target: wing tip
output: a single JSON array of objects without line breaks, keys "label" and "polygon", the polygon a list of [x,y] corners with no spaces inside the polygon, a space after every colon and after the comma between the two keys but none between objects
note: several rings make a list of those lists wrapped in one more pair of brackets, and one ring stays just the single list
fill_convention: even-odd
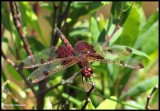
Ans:
[{"label": "wing tip", "polygon": [[134,68],[136,70],[138,70],[144,68],[144,65],[142,63],[138,63]]}]

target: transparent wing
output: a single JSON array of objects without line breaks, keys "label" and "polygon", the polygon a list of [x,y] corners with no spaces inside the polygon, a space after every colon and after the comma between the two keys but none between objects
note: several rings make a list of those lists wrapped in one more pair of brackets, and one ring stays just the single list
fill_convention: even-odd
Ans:
[{"label": "transparent wing", "polygon": [[68,58],[62,61],[63,60],[58,61],[54,61],[52,64],[48,64],[41,66],[32,72],[27,79],[30,81],[28,82],[35,83],[36,83],[42,80],[55,73],[59,71],[69,67],[77,63],[78,61],[79,60],[75,57],[68,57]]},{"label": "transparent wing", "polygon": [[96,61],[108,63],[120,65],[126,67],[137,69],[140,69],[144,67],[142,63],[141,63],[135,59],[129,57],[129,55],[133,54],[132,53],[132,49],[128,47],[120,45],[112,45],[108,47],[104,48],[102,47],[103,45],[103,43],[97,42],[93,42],[90,44],[94,44],[94,50],[96,50],[96,53],[90,54],[92,55],[88,57],[92,57],[92,59],[96,59]]},{"label": "transparent wing", "polygon": [[107,63],[116,64],[121,66],[126,67],[132,68],[137,70],[143,68],[144,67],[142,63],[141,63],[135,59],[131,58],[122,58],[118,57],[113,59],[114,58],[110,59],[111,58],[107,59],[106,58],[104,59],[100,57],[100,56],[95,53],[96,54],[93,54],[89,56],[86,57],[88,61],[92,61],[90,62],[97,61]]},{"label": "transparent wing", "polygon": [[132,54],[132,49],[126,46],[118,45],[112,45],[108,47],[103,47],[103,43],[99,42],[90,42],[92,43],[88,43],[93,46],[93,48],[96,52],[98,54],[104,57],[104,58],[108,58],[113,56],[117,56],[121,58],[122,58],[131,54]]},{"label": "transparent wing", "polygon": [[57,47],[52,47],[47,49],[46,49],[42,51],[37,54],[30,56],[29,56],[20,62],[20,64],[22,64],[24,68],[32,68],[40,66],[41,64],[49,60],[50,59],[58,57],[57,56],[56,52],[55,54],[56,48]]}]

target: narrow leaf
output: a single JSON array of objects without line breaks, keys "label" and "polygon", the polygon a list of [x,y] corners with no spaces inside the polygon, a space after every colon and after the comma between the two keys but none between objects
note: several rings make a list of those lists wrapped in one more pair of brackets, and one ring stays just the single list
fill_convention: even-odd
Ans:
[{"label": "narrow leaf", "polygon": [[158,78],[159,77],[155,76],[151,78],[150,78],[139,83],[135,86],[131,87],[130,90],[128,90],[126,94],[125,94],[120,98],[129,97],[127,96],[132,96],[133,97],[138,96],[142,93],[143,93],[152,88],[157,84],[158,84]]},{"label": "narrow leaf", "polygon": [[[109,109],[107,110],[112,109],[116,109],[117,102],[114,101],[109,99],[105,99],[104,101],[100,103],[100,105],[95,109]],[[111,96],[111,99],[117,100],[117,98],[115,96]]]},{"label": "narrow leaf", "polygon": [[26,94],[23,89],[21,89],[18,85],[13,82],[10,82],[9,84],[11,88],[15,90],[22,98],[26,98]]},{"label": "narrow leaf", "polygon": [[97,41],[99,34],[100,34],[97,22],[95,18],[93,17],[91,17],[90,20],[90,29],[92,37],[94,41]]}]

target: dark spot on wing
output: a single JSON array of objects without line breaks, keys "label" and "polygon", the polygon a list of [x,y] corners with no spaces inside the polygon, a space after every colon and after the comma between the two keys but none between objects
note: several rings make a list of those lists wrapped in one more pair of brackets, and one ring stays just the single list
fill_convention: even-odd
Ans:
[{"label": "dark spot on wing", "polygon": [[144,65],[142,63],[138,63],[138,65],[140,68],[144,68]]},{"label": "dark spot on wing", "polygon": [[41,64],[45,63],[45,60],[44,59],[40,59]]},{"label": "dark spot on wing", "polygon": [[136,70],[144,68],[144,65],[142,63],[138,63],[135,67],[134,65],[134,69],[136,69]]},{"label": "dark spot on wing", "polygon": [[112,54],[114,54],[113,50],[109,49],[107,51]]},{"label": "dark spot on wing", "polygon": [[48,76],[49,72],[50,71],[44,71],[44,75],[47,76]]},{"label": "dark spot on wing", "polygon": [[120,60],[120,64],[125,65],[125,62],[122,60]]},{"label": "dark spot on wing", "polygon": [[132,53],[132,49],[131,49],[127,47],[125,48],[127,52]]},{"label": "dark spot on wing", "polygon": [[32,79],[31,78],[27,78],[27,81],[30,83],[32,83]]}]

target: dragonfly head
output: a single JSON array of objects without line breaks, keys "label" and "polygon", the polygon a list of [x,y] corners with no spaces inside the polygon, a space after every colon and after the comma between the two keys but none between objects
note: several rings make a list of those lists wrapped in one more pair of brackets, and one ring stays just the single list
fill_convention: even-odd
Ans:
[{"label": "dragonfly head", "polygon": [[83,68],[82,68],[81,72],[82,76],[87,77],[85,78],[90,78],[91,77],[93,73],[93,69],[90,67],[85,67]]}]

